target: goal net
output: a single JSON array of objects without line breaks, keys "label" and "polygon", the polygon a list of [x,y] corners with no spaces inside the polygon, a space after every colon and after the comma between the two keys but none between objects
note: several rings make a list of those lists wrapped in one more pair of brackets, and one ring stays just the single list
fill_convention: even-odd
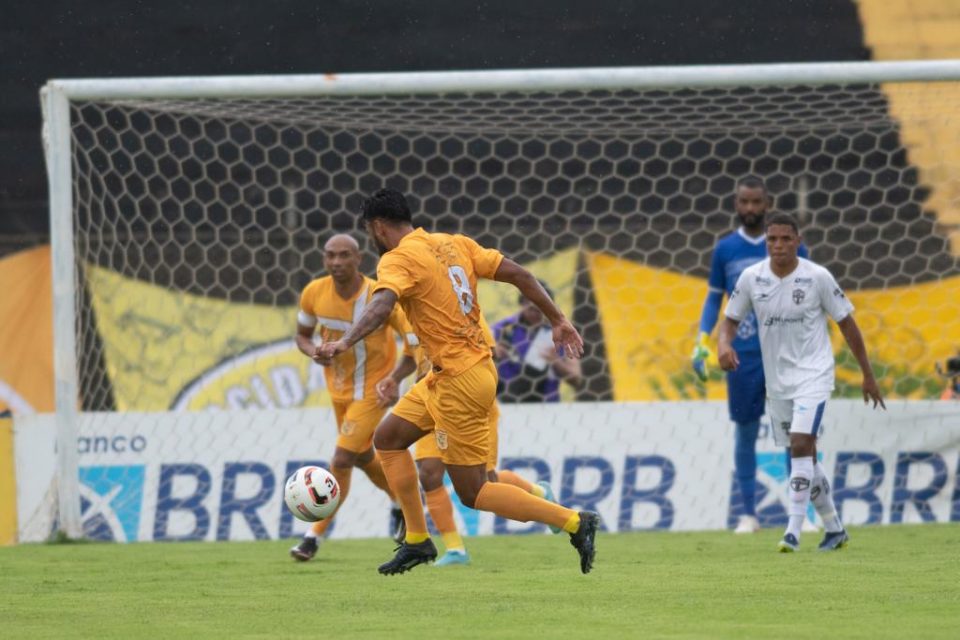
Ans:
[{"label": "goal net", "polygon": [[[55,264],[57,401],[59,519],[39,525],[127,540],[290,536],[298,531],[279,509],[279,490],[292,462],[329,461],[336,435],[320,370],[297,352],[292,342],[299,292],[322,273],[322,243],[335,232],[353,233],[365,248],[362,270],[372,276],[377,261],[356,221],[362,199],[384,185],[407,193],[417,224],[436,231],[465,233],[524,264],[547,284],[588,342],[580,385],[560,384],[563,403],[652,401],[620,414],[620,405],[578,405],[552,413],[541,407],[505,407],[504,431],[527,423],[525,434],[500,434],[511,460],[529,460],[559,439],[612,438],[607,449],[628,448],[614,468],[611,530],[661,525],[667,508],[650,498],[625,503],[678,473],[668,452],[690,440],[719,437],[717,447],[703,448],[697,467],[722,466],[728,488],[732,440],[724,403],[725,381],[715,366],[704,385],[689,367],[714,243],[737,226],[731,198],[737,180],[751,173],[765,179],[778,210],[796,215],[812,259],[831,269],[854,303],[886,397],[917,401],[939,397],[946,383],[934,369],[960,348],[960,241],[960,136],[953,112],[960,89],[960,65],[916,63],[379,75],[51,82],[44,94]],[[604,453],[558,458],[545,464],[568,495],[582,498],[608,481]],[[385,500],[360,488],[341,528],[354,534],[385,534]],[[485,282],[478,295],[491,325],[518,312],[516,292]],[[858,367],[836,334],[838,396],[859,397]],[[684,513],[672,528],[724,526],[737,510],[732,506],[709,522]],[[583,419],[577,433],[537,426],[535,415]],[[668,435],[651,427],[650,406],[663,407]],[[687,405],[706,412],[684,433]],[[595,411],[613,411],[612,425],[591,422]],[[138,516],[123,510],[123,499],[140,500]],[[706,496],[688,510],[710,511]],[[111,506],[95,519],[97,500]],[[896,521],[889,503],[881,518]],[[872,519],[871,501],[859,504]]]}]

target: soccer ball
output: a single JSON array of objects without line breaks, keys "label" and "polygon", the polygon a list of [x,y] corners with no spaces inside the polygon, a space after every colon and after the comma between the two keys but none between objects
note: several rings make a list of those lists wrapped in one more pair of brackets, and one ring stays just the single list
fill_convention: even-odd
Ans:
[{"label": "soccer ball", "polygon": [[284,500],[287,507],[296,518],[308,522],[316,522],[331,516],[336,509],[340,499],[340,488],[334,476],[324,469],[317,466],[305,466],[298,469],[287,479],[284,491]]}]

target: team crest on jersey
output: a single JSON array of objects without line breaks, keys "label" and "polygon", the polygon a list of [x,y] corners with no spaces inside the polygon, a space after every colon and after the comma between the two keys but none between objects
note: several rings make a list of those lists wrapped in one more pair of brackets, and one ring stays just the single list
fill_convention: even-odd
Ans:
[{"label": "team crest on jersey", "polygon": [[444,451],[447,450],[448,445],[447,434],[443,431],[435,430],[435,436],[437,445],[439,449]]},{"label": "team crest on jersey", "polygon": [[357,425],[355,421],[351,420],[344,420],[341,425],[340,430],[341,435],[350,436],[354,434]]},{"label": "team crest on jersey", "polygon": [[840,288],[835,288],[833,292],[834,297],[844,298],[846,296]]},{"label": "team crest on jersey", "polygon": [[741,321],[737,328],[737,338],[743,340],[747,340],[754,336],[757,332],[757,320],[755,315],[752,311],[747,314],[742,322]]},{"label": "team crest on jersey", "polygon": [[801,304],[805,297],[805,292],[801,289],[795,289],[792,294],[793,300],[797,305]]}]

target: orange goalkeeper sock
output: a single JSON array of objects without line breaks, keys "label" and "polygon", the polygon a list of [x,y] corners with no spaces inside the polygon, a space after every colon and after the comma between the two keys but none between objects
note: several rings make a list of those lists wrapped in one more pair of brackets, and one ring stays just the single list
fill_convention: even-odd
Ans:
[{"label": "orange goalkeeper sock", "polygon": [[464,550],[464,544],[455,524],[452,504],[449,494],[443,486],[425,493],[428,511],[442,537],[446,550]]},{"label": "orange goalkeeper sock", "polygon": [[534,496],[514,486],[498,482],[485,482],[477,496],[475,506],[479,510],[490,511],[503,517],[522,522],[535,521],[558,527],[573,534],[579,528],[580,520],[578,512]]},{"label": "orange goalkeeper sock", "polygon": [[409,451],[404,449],[379,451],[383,472],[400,505],[404,515],[407,531],[405,541],[412,544],[422,542],[429,538],[424,512],[420,497],[417,468]]},{"label": "orange goalkeeper sock", "polygon": [[515,472],[508,470],[499,470],[496,472],[499,483],[500,482],[518,487],[526,492],[534,495],[543,499],[545,493],[542,487],[533,484]]},{"label": "orange goalkeeper sock", "polygon": [[311,530],[312,534],[321,539],[325,534],[336,514],[343,505],[347,497],[350,487],[352,471],[352,467],[331,467],[331,473],[338,483],[340,490],[340,499],[336,509],[330,516],[320,521],[313,523]]},{"label": "orange goalkeeper sock", "polygon": [[378,454],[375,451],[375,456],[373,460],[361,468],[376,487],[387,493],[392,502],[396,501],[393,491],[390,488],[383,471],[381,460]]}]

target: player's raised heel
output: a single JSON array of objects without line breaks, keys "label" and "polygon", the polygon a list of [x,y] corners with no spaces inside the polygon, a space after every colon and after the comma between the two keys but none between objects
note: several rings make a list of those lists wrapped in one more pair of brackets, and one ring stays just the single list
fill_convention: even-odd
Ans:
[{"label": "player's raised heel", "polygon": [[401,543],[396,549],[396,554],[393,559],[379,566],[378,570],[380,574],[386,575],[401,574],[420,564],[433,562],[438,554],[433,541],[429,538],[423,542],[415,544]]},{"label": "player's raised heel", "polygon": [[[550,502],[557,502],[551,486],[547,481],[540,481],[535,483],[544,490],[544,499]],[[562,529],[553,525],[547,525],[552,533],[556,534],[560,533]]]},{"label": "player's raised heel", "polygon": [[600,519],[599,514],[589,511],[579,511],[580,521],[580,525],[578,529],[575,533],[570,534],[570,540],[571,544],[577,551],[580,557],[580,564],[582,573],[586,574],[590,572],[592,568],[595,555],[595,536],[600,524]]},{"label": "player's raised heel", "polygon": [[838,550],[844,547],[849,541],[849,537],[845,529],[838,532],[827,532],[824,538],[818,547],[818,551],[829,551]]},{"label": "player's raised heel", "polygon": [[316,538],[312,538],[304,537],[299,544],[290,549],[290,555],[297,561],[303,562],[311,560],[315,555],[319,546]]},{"label": "player's raised heel", "polygon": [[797,551],[799,548],[799,542],[793,534],[784,534],[782,539],[778,544],[778,551],[781,553],[791,553]]}]

